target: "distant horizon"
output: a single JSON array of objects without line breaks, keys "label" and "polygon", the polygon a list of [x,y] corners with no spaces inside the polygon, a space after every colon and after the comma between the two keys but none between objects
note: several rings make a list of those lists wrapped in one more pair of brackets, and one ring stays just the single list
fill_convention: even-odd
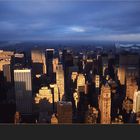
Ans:
[{"label": "distant horizon", "polygon": [[32,42],[37,43],[35,42],[45,43],[49,42],[50,43],[61,43],[62,41],[62,43],[66,42],[71,43],[81,43],[79,42],[86,43],[125,43],[136,44],[140,43],[140,41],[123,41],[115,40],[117,41],[113,40],[79,40],[81,39],[77,40],[69,40],[71,39],[67,40],[69,39],[65,40],[56,40],[54,39],[50,40],[52,39],[48,40],[38,40],[40,39],[36,40],[32,39],[33,40],[0,40],[0,43],[5,42],[10,42],[15,43],[13,42],[17,43],[20,42],[18,43],[28,42],[26,43],[30,42],[34,43]]}]

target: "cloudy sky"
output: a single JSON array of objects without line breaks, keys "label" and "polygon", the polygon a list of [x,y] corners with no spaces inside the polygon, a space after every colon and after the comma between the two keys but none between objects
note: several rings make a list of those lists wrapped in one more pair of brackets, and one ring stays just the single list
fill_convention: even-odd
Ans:
[{"label": "cloudy sky", "polygon": [[118,41],[116,40],[123,41],[140,41],[140,1],[136,0],[98,0],[100,1],[94,0],[0,0],[0,40],[113,40]]}]

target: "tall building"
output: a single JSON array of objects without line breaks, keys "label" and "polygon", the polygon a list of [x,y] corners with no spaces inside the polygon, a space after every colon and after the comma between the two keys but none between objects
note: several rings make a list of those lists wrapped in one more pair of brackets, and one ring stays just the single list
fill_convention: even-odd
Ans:
[{"label": "tall building", "polygon": [[86,107],[85,102],[86,91],[87,87],[86,89],[85,76],[83,74],[79,74],[77,78],[77,87],[76,91],[77,89],[78,101],[78,105],[76,102],[77,106],[77,109],[80,111],[78,111],[80,116],[83,116],[83,112],[84,112]]},{"label": "tall building", "polygon": [[46,74],[46,69],[47,71],[46,65],[46,61],[45,54],[42,50],[38,49],[35,49],[31,51],[31,55],[32,65],[33,73],[34,75],[39,74]]},{"label": "tall building", "polygon": [[64,79],[65,83],[65,94],[66,92],[65,96],[67,100],[70,100],[71,96],[71,92],[69,91],[71,91],[70,86],[70,77],[71,79],[70,75],[71,76],[69,71],[71,71],[68,69],[71,69],[69,68],[73,66],[73,55],[71,51],[69,50],[65,50],[67,49],[63,50],[62,61],[63,59],[62,63],[63,61],[64,71],[64,77],[65,81]]},{"label": "tall building", "polygon": [[[48,108],[46,109],[50,112],[54,111],[56,107],[56,103],[59,101],[59,97],[58,88],[56,84],[51,84],[50,87],[44,86],[46,87],[40,87],[42,88],[38,90],[40,91],[36,94],[35,99],[35,104],[41,105],[40,108],[41,106],[40,110],[46,110],[43,108]],[[44,106],[43,104],[44,101]],[[47,106],[46,104],[47,102]]]},{"label": "tall building", "polygon": [[136,113],[140,114],[140,91],[136,91],[134,94],[133,105],[133,112]]},{"label": "tall building", "polygon": [[[69,99],[68,100],[71,100],[71,94],[73,93],[76,87],[75,86],[76,86],[76,82],[77,82],[77,76],[75,74],[77,73],[78,74],[78,67],[77,66],[71,66],[68,68],[68,76],[67,76],[67,81],[65,81],[67,83],[68,86],[66,90],[66,95],[69,92]],[[75,80],[71,78],[74,78],[75,77],[76,79]],[[74,74],[75,73],[75,74]],[[74,75],[73,74],[74,74]],[[75,75],[75,76],[74,75]],[[74,76],[74,77],[73,76]],[[76,77],[75,77],[76,76]],[[75,80],[76,80],[76,81]]]},{"label": "tall building", "polygon": [[53,73],[53,63],[54,53],[54,49],[46,49],[46,57],[47,71],[47,75],[51,77],[52,77]]},{"label": "tall building", "polygon": [[7,82],[11,83],[12,81],[12,76],[11,69],[11,65],[10,64],[7,64],[3,65],[3,74],[6,79],[6,83]]},{"label": "tall building", "polygon": [[88,94],[89,92],[90,97],[90,101],[93,106],[97,108],[98,108],[98,104],[99,106],[98,102],[98,98],[100,94],[100,75],[96,74],[93,76],[93,83],[90,83],[88,86],[89,90]]},{"label": "tall building", "polygon": [[133,97],[135,92],[138,90],[138,86],[136,80],[132,77],[127,77],[126,80],[126,97],[127,97],[132,100],[135,98]]},{"label": "tall building", "polygon": [[32,112],[32,84],[31,73],[31,69],[18,69],[14,70],[14,78],[15,90],[16,106],[16,110],[22,114],[31,114]]},{"label": "tall building", "polygon": [[103,73],[103,76],[105,76],[105,71],[108,67],[108,55],[107,54],[103,54],[102,57],[102,65],[103,71],[102,69]]},{"label": "tall building", "polygon": [[3,71],[3,66],[7,64],[10,64],[11,63],[11,59],[14,54],[14,52],[10,51],[6,51],[0,50],[0,71]]},{"label": "tall building", "polygon": [[56,68],[59,62],[58,58],[54,58],[53,61],[53,73],[56,73]]},{"label": "tall building", "polygon": [[60,101],[61,101],[64,95],[64,75],[63,66],[60,64],[59,63],[56,67],[56,84],[57,84],[60,96]]},{"label": "tall building", "polygon": [[57,105],[57,111],[58,119],[58,123],[63,123],[63,124],[67,123],[65,124],[70,123],[72,123],[72,103],[71,102],[61,101],[62,102],[58,102]]},{"label": "tall building", "polygon": [[19,66],[19,65],[23,67],[25,66],[26,62],[25,54],[23,53],[15,53],[13,59],[13,64],[15,68]]},{"label": "tall building", "polygon": [[121,85],[125,85],[125,78],[126,72],[124,67],[122,66],[118,68],[118,74],[117,72],[118,80],[119,80]]},{"label": "tall building", "polygon": [[87,75],[89,74],[93,66],[93,59],[89,58],[91,59],[86,59],[85,62],[85,66],[84,70]]},{"label": "tall building", "polygon": [[40,87],[42,88],[38,90],[40,91],[36,94],[35,99],[35,103],[38,104],[39,103],[41,99],[45,99],[48,100],[49,103],[53,103],[53,97],[51,91],[51,89],[47,87]]},{"label": "tall building", "polygon": [[132,76],[136,78],[137,77],[139,77],[139,55],[137,54],[131,54],[127,53],[125,54],[120,54],[119,59],[119,63],[118,74],[118,78],[120,81],[121,85],[125,85],[125,78],[129,77],[127,76]]},{"label": "tall building", "polygon": [[110,124],[111,122],[111,91],[109,86],[107,82],[105,85],[102,85],[101,90],[101,94],[99,100],[99,106],[101,114],[101,124]]},{"label": "tall building", "polygon": [[85,83],[86,85],[85,80],[85,76],[83,74],[79,74],[77,80],[77,88],[78,92],[85,92]]}]

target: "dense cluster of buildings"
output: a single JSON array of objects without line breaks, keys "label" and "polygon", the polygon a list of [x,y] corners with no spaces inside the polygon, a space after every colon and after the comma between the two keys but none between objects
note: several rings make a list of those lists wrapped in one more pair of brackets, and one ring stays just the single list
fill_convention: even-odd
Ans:
[{"label": "dense cluster of buildings", "polygon": [[1,50],[0,53],[0,123],[33,123],[70,124],[74,123],[103,124],[113,124],[136,123],[140,123],[140,53],[124,51],[118,52],[117,47],[115,51],[105,51],[104,49],[91,51],[82,51],[78,52],[73,50],[67,49],[60,50],[58,49],[49,49],[43,50],[39,48],[33,48],[29,56],[27,56],[25,52],[7,51]]}]

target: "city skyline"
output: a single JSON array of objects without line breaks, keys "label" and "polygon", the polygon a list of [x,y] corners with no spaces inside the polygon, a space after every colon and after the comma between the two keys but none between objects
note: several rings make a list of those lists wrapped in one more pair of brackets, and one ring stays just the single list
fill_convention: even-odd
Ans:
[{"label": "city skyline", "polygon": [[42,124],[105,124],[125,124],[129,123],[140,124],[140,52],[140,48],[133,46],[124,47],[117,43],[115,46],[110,46],[109,50],[106,46],[100,47],[96,46],[90,50],[83,50],[76,47],[72,49],[64,48],[38,48],[30,46],[31,50],[19,51],[15,49],[12,51],[6,49],[0,50],[0,115],[0,123],[8,123],[21,124],[25,123]]},{"label": "city skyline", "polygon": [[65,124],[91,124],[89,125],[104,124],[108,125],[117,124],[140,124],[140,21],[139,17],[140,13],[140,0],[0,0],[0,124],[6,123],[15,124]]},{"label": "city skyline", "polygon": [[0,1],[0,41],[7,40],[12,40],[10,41],[19,40],[86,40],[95,40],[118,41],[140,41],[140,28],[139,24],[140,24],[139,16],[140,12],[139,7],[140,1],[136,1],[128,0],[124,1],[108,0],[110,1],[102,0],[98,1],[94,0],[87,0],[89,1],[81,0],[51,0],[53,1],[47,0],[34,0],[36,1],[31,0],[27,1],[27,0],[8,0],[4,1]]}]

